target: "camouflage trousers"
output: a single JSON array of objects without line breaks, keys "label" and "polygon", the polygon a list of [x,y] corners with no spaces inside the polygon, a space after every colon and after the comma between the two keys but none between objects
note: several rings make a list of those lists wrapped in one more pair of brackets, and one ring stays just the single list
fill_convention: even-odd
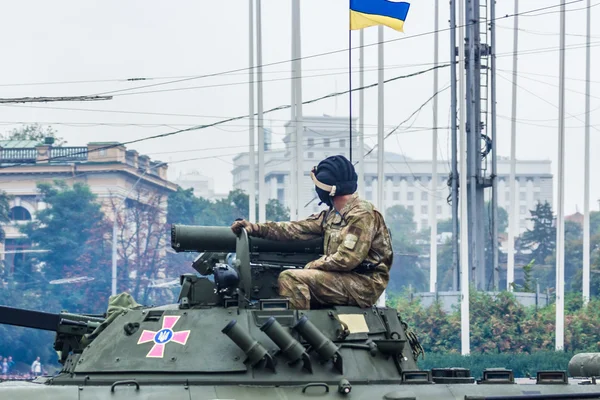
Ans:
[{"label": "camouflage trousers", "polygon": [[[314,269],[299,269],[295,270],[287,270],[281,273],[278,280],[279,286],[279,295],[289,298],[291,308],[301,310],[307,310],[311,308],[311,304],[330,305],[367,306],[374,294],[368,282],[364,282],[365,277],[350,273],[338,272],[330,272]],[[360,287],[362,293],[357,296],[349,292],[349,287]],[[361,305],[357,302],[356,297],[359,298]],[[370,297],[362,301],[364,296]]]}]

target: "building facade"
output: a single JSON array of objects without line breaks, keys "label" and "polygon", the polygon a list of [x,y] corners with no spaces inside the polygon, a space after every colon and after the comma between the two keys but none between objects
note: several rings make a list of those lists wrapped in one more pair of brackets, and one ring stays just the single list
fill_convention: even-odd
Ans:
[{"label": "building facade", "polygon": [[[448,183],[450,168],[449,160],[439,160],[437,167],[438,177],[437,182],[432,182],[432,160],[414,160],[400,154],[385,152],[384,172],[385,180],[383,208],[388,208],[395,205],[403,205],[412,211],[418,229],[428,228],[429,222],[429,197],[434,195],[437,219],[442,220],[451,218],[451,207],[448,202],[450,194]],[[299,209],[300,219],[320,210],[312,182],[309,173],[313,166],[326,157],[338,154],[348,157],[350,149],[349,142],[348,118],[324,116],[320,117],[305,117],[303,134],[304,148],[303,161],[304,179],[299,186],[302,194],[302,201]],[[552,205],[553,193],[553,180],[550,160],[518,160],[516,169],[519,194],[517,200],[520,225],[520,232],[525,231],[529,226],[529,210],[534,209],[537,202],[547,201]],[[276,199],[289,208],[291,160],[294,156],[294,145],[293,140],[294,124],[287,122],[284,149],[265,152],[265,166],[266,194],[268,199]],[[511,213],[509,191],[510,159],[498,156],[498,205]],[[377,150],[365,157],[365,185],[364,190],[366,199],[378,205],[377,192]],[[233,179],[233,188],[248,191],[249,183],[248,152],[240,154],[234,158]],[[353,161],[358,160],[358,136],[356,132],[353,136]],[[364,148],[364,154],[368,152],[371,148]]]},{"label": "building facade", "polygon": [[173,181],[177,185],[184,189],[193,189],[194,195],[197,197],[201,197],[210,200],[217,200],[226,198],[228,194],[224,193],[216,193],[214,189],[214,179],[202,174],[197,170],[188,170],[186,171],[181,171]]},{"label": "building facade", "polygon": [[[18,226],[34,219],[38,211],[43,210],[46,206],[37,189],[37,184],[42,182],[51,183],[56,180],[64,180],[69,186],[78,181],[87,184],[98,199],[105,214],[110,220],[114,220],[115,210],[119,213],[136,202],[150,204],[150,197],[161,210],[166,222],[167,194],[176,190],[177,185],[167,180],[167,165],[158,161],[152,161],[148,156],[140,155],[134,150],[128,150],[117,143],[90,143],[86,146],[76,147],[65,147],[39,143],[35,141],[10,141],[0,141],[0,190],[5,192],[9,197],[11,222],[3,225],[6,236],[4,242],[0,244],[1,255],[8,273],[14,272],[15,264],[22,255],[22,251],[29,249],[31,245],[20,231]],[[160,201],[154,200],[160,197]]]}]

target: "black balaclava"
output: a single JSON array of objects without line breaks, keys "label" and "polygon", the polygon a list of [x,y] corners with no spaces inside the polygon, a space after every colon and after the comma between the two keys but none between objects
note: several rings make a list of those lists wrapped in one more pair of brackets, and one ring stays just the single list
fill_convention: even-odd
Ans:
[{"label": "black balaclava", "polygon": [[319,163],[317,167],[313,169],[312,174],[313,181],[315,182],[315,189],[321,202],[326,204],[330,207],[334,206],[332,200],[333,196],[353,194],[357,189],[357,185],[358,177],[352,164],[348,159],[341,155],[335,155],[327,158]]}]

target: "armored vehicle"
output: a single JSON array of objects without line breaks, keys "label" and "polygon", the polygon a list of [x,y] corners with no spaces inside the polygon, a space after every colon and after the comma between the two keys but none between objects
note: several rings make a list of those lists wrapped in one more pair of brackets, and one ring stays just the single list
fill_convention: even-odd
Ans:
[{"label": "armored vehicle", "polygon": [[[277,242],[248,237],[244,230],[238,238],[226,227],[202,227],[173,225],[170,244],[176,252],[200,252],[192,265],[197,273],[180,276],[181,289],[177,304],[148,307],[139,305],[127,294],[113,296],[105,315],[57,314],[0,307],[0,323],[56,331],[55,348],[63,368],[56,376],[36,378],[33,382],[0,382],[1,399],[192,399],[325,399],[338,398],[361,399],[550,399],[600,398],[595,378],[569,381],[566,371],[541,371],[525,384],[517,383],[511,370],[490,367],[479,377],[472,377],[469,370],[458,368],[418,369],[416,360],[424,354],[418,340],[397,310],[383,307],[364,308],[331,306],[308,310],[294,310],[278,294],[277,279],[282,270],[301,267],[322,254],[322,242]],[[580,360],[573,360],[572,375],[595,376],[600,374],[596,355],[581,355]]]}]

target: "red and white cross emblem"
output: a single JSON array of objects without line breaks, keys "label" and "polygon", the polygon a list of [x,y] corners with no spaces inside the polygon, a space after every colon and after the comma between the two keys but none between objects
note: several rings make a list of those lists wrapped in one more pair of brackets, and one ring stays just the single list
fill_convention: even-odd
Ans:
[{"label": "red and white cross emblem", "polygon": [[181,316],[164,316],[163,320],[162,329],[157,332],[147,330],[143,330],[137,343],[140,344],[153,341],[154,345],[145,357],[158,358],[163,358],[164,354],[164,350],[167,343],[172,341],[181,345],[185,345],[191,332],[190,330],[174,332],[172,329]]}]

